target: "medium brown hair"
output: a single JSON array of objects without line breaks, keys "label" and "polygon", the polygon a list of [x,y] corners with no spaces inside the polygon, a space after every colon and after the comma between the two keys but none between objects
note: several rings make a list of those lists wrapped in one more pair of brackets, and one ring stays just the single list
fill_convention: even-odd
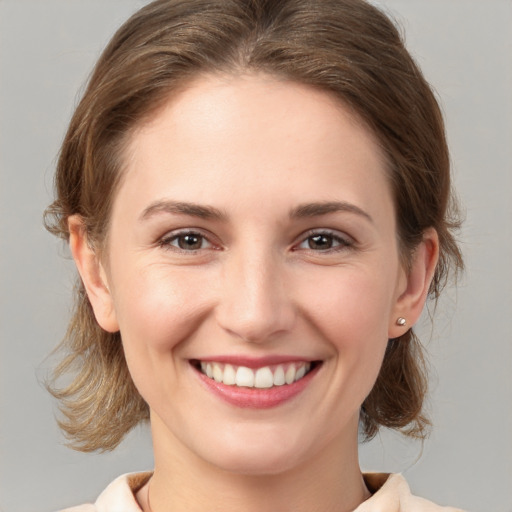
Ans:
[{"label": "medium brown hair", "polygon": [[[56,199],[46,212],[46,224],[50,232],[69,240],[68,217],[76,213],[82,217],[89,241],[99,248],[107,235],[112,201],[122,172],[123,150],[132,130],[179,89],[202,73],[262,72],[286,80],[306,84],[335,96],[339,101],[348,106],[372,129],[386,156],[396,211],[399,243],[405,264],[429,226],[436,229],[440,242],[440,258],[429,293],[436,299],[447,279],[449,268],[462,269],[461,255],[451,231],[458,226],[451,200],[449,161],[442,116],[434,94],[406,49],[397,28],[380,10],[361,0],[156,0],[138,11],[118,30],[100,57],[72,120],[62,146],[56,174]],[[74,447],[85,451],[113,449],[133,426],[149,417],[148,407],[137,391],[127,370],[120,335],[104,332],[97,323],[82,283],[77,284],[75,310],[62,346],[66,356],[55,371],[55,379],[70,372],[74,379],[63,389],[52,383],[51,391],[60,401],[64,418],[59,422]],[[381,370],[373,389],[361,407],[361,427],[366,438],[372,438],[381,426],[399,429],[411,436],[424,437],[428,421],[422,412],[427,383],[422,348],[411,328],[402,337],[389,341]]]}]

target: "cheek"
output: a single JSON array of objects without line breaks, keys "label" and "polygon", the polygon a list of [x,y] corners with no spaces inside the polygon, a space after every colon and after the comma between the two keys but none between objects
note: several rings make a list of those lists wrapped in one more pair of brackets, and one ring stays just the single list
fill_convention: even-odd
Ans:
[{"label": "cheek", "polygon": [[116,290],[114,301],[122,338],[128,358],[141,357],[159,357],[168,353],[193,333],[209,304],[199,280],[190,278],[186,271],[171,271],[153,266],[139,271],[133,271],[129,277],[125,274],[123,279],[118,279],[120,285]]},{"label": "cheek", "polygon": [[201,281],[190,279],[186,272],[180,271],[173,273],[161,267],[149,266],[150,267],[129,273],[118,274],[114,300],[127,365],[135,386],[147,403],[156,408],[169,407],[168,397],[176,395],[177,390],[183,385],[182,381],[186,362],[180,357],[182,342],[193,337],[208,307]]},{"label": "cheek", "polygon": [[323,281],[317,280],[316,292],[311,294],[311,286],[307,296],[310,318],[329,345],[335,356],[337,379],[341,380],[340,386],[344,387],[348,385],[351,389],[362,401],[370,391],[379,372],[388,340],[388,332],[389,320],[394,303],[394,282],[387,274],[380,272],[343,272],[341,268],[337,276]]},{"label": "cheek", "polygon": [[306,283],[303,289],[304,301],[311,317],[316,319],[315,323],[324,330],[330,340],[343,339],[343,343],[349,347],[369,343],[377,337],[386,339],[389,319],[394,303],[394,281],[381,272],[369,272],[362,269],[352,271],[348,269],[340,269],[330,274],[322,274],[312,275],[310,284]]}]

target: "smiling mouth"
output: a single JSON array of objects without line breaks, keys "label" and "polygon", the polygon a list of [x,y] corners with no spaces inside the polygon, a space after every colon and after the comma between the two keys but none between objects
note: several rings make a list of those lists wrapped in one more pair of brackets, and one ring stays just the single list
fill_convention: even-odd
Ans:
[{"label": "smiling mouth", "polygon": [[316,367],[321,363],[319,362],[295,362],[254,368],[210,361],[197,361],[192,361],[193,366],[199,371],[210,379],[225,385],[247,388],[267,389],[275,387],[286,386],[292,384],[301,380]]}]

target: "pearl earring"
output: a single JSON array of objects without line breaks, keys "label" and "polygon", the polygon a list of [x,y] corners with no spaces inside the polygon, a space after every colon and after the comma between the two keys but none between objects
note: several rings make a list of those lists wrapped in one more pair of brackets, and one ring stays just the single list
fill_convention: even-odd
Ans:
[{"label": "pearl earring", "polygon": [[399,326],[403,326],[402,327],[406,325],[406,319],[402,317],[400,317],[396,320],[396,324]]}]

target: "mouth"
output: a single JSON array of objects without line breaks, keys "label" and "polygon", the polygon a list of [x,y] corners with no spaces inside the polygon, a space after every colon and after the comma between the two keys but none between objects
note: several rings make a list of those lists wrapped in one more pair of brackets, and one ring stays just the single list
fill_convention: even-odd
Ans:
[{"label": "mouth", "polygon": [[245,388],[268,389],[292,385],[302,380],[320,365],[321,361],[301,361],[251,368],[247,366],[241,366],[214,361],[208,361],[192,360],[191,363],[194,368],[209,379],[225,386],[231,386],[239,388]]}]

